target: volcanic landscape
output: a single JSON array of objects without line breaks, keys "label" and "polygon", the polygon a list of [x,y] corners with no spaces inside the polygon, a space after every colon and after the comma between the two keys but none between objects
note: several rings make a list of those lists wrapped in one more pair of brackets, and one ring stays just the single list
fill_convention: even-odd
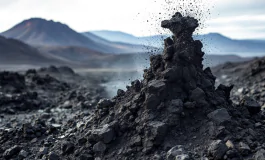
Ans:
[{"label": "volcanic landscape", "polygon": [[[0,159],[27,160],[35,159],[52,160],[66,160],[70,159],[85,160],[173,160],[265,160],[265,113],[264,109],[265,101],[265,58],[241,58],[228,56],[235,61],[225,63],[217,62],[213,65],[205,65],[204,60],[208,56],[202,51],[203,43],[192,35],[199,24],[197,19],[177,12],[170,19],[161,21],[161,27],[172,31],[172,36],[163,38],[164,49],[152,47],[107,41],[88,33],[82,35],[72,30],[68,26],[50,21],[44,23],[43,19],[30,19],[1,34],[0,41],[0,51],[2,55],[1,63],[4,67],[0,73]],[[115,77],[122,77],[121,81],[130,80],[131,84],[115,90],[115,94],[109,92],[104,85],[111,81],[115,81]],[[150,60],[150,66],[138,72],[131,71],[132,66],[137,65],[132,62],[137,58],[141,58],[140,63],[149,63],[142,59]],[[31,29],[37,26],[50,31],[50,35],[43,32],[41,37],[37,38],[29,34]],[[116,69],[121,66],[131,72],[92,72],[98,68]],[[60,38],[53,44],[51,39],[54,34]],[[152,50],[152,56],[143,53],[147,50]],[[96,42],[89,41],[86,37],[93,37]],[[50,30],[50,26],[55,26],[55,30]],[[67,37],[75,37],[71,42]],[[137,57],[133,52],[141,52]],[[71,52],[76,52],[76,56],[72,56]],[[24,32],[23,36],[16,34]],[[13,57],[20,57],[19,61]],[[86,67],[91,69],[88,73]],[[31,65],[20,65],[28,64],[29,60]],[[139,79],[133,79],[140,75]],[[106,54],[110,52],[115,54]]]}]

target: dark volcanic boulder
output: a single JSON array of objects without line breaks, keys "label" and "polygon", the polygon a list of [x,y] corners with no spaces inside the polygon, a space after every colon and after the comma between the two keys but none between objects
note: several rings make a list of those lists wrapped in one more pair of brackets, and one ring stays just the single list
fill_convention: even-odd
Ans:
[{"label": "dark volcanic boulder", "polygon": [[10,159],[15,156],[20,152],[21,148],[18,146],[16,145],[6,150],[3,154],[3,155],[6,159]]},{"label": "dark volcanic boulder", "polygon": [[224,154],[225,154],[228,149],[224,142],[220,140],[215,140],[217,141],[214,141],[211,143],[209,149],[208,147],[208,152],[211,157],[215,160],[219,160],[223,159]]},{"label": "dark volcanic boulder", "polygon": [[208,118],[210,118],[210,119],[218,124],[232,120],[231,119],[231,117],[228,112],[225,108],[220,108],[222,109],[218,109],[208,114]]},{"label": "dark volcanic boulder", "polygon": [[259,103],[252,98],[246,96],[240,101],[240,105],[247,108],[250,113],[252,114],[256,114],[260,112],[261,111],[261,107]]},{"label": "dark volcanic boulder", "polygon": [[25,80],[24,76],[14,72],[0,72],[0,91],[8,93],[11,92],[11,93],[15,92],[17,93],[22,92],[25,88],[26,87]]}]

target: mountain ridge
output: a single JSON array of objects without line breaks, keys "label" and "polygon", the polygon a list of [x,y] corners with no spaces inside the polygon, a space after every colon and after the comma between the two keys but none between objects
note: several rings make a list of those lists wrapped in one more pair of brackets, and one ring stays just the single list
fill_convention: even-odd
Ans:
[{"label": "mountain ridge", "polygon": [[57,63],[61,63],[63,62],[59,60],[49,56],[50,55],[43,54],[36,49],[18,40],[10,38],[6,38],[2,36],[0,36],[0,50],[1,56],[0,60],[1,64],[23,64],[21,63],[28,64],[42,64],[51,63],[49,64]]},{"label": "mountain ridge", "polygon": [[[94,44],[93,43],[93,42],[71,29],[70,27],[65,24],[59,22],[55,22],[51,20],[49,21],[44,19],[38,18],[32,18],[23,21],[19,23],[10,29],[2,33],[0,33],[6,37],[8,37],[18,39],[34,45],[45,45],[43,44],[50,45],[72,45],[76,44],[78,46],[86,46],[90,43]],[[68,36],[72,36],[71,43],[66,39]],[[54,38],[58,38],[57,39],[56,43],[53,39]],[[76,38],[76,42],[73,41],[73,38]],[[67,31],[67,33],[63,32]],[[36,34],[38,33],[39,35]]]},{"label": "mountain ridge", "polygon": [[8,38],[17,39],[31,45],[36,46],[68,46],[85,47],[98,52],[109,53],[122,53],[131,52],[131,50],[138,51],[143,51],[142,46],[131,46],[131,44],[115,44],[112,42],[105,41],[105,43],[99,43],[90,38],[90,37],[83,34],[79,33],[72,29],[67,25],[60,22],[56,22],[52,20],[48,20],[40,18],[33,18],[22,21],[10,29],[0,34]]},{"label": "mountain ridge", "polygon": [[[195,34],[194,39],[202,40],[206,45],[204,45],[204,49],[209,53],[214,54],[236,54],[242,56],[251,56],[251,52],[255,52],[255,56],[259,55],[260,56],[265,55],[265,40],[244,40],[232,39],[223,35],[219,33],[209,33],[207,34],[200,35],[196,35]],[[157,35],[142,37],[137,37],[133,35],[126,33],[124,33],[125,36],[118,36],[114,38],[116,39],[111,39],[111,36],[107,36],[108,32],[112,35],[118,31],[99,30],[101,31],[90,31],[98,36],[103,38],[103,36],[108,37],[107,39],[111,41],[117,41],[130,43],[137,44],[142,44],[150,46],[159,47],[159,48],[163,47],[163,42],[162,40],[170,35]],[[125,37],[129,35],[130,37],[129,39],[123,38]],[[119,32],[119,35],[122,33],[124,32]]]}]

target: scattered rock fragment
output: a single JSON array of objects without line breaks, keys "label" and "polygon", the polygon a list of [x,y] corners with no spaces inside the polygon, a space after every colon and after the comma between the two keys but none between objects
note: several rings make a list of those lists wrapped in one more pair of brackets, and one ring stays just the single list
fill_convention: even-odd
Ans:
[{"label": "scattered rock fragment", "polygon": [[69,154],[73,152],[75,147],[73,143],[69,142],[64,142],[61,147],[63,155],[64,154]]},{"label": "scattered rock fragment", "polygon": [[19,157],[23,159],[24,158],[26,158],[29,154],[27,151],[23,150],[22,149],[19,153]]},{"label": "scattered rock fragment", "polygon": [[56,153],[52,152],[50,152],[48,156],[48,159],[51,160],[60,160],[59,154],[58,156]]},{"label": "scattered rock fragment", "polygon": [[92,135],[93,135],[99,138],[99,140],[103,140],[101,141],[105,143],[110,143],[113,139],[115,137],[115,133],[113,129],[114,128],[112,128],[107,124],[105,125],[101,128],[100,129],[96,129],[92,131]]},{"label": "scattered rock fragment", "polygon": [[263,149],[258,150],[255,154],[254,157],[255,160],[261,160],[265,159],[265,150]]},{"label": "scattered rock fragment", "polygon": [[5,158],[6,159],[10,159],[14,156],[15,156],[20,152],[21,148],[18,146],[16,145],[6,150],[3,154],[3,155]]},{"label": "scattered rock fragment", "polygon": [[250,113],[252,114],[256,114],[260,112],[261,111],[261,107],[259,103],[252,98],[246,96],[240,101],[240,105],[247,108]]},{"label": "scattered rock fragment", "polygon": [[226,143],[227,148],[230,149],[234,149],[234,145],[232,141],[228,140]]},{"label": "scattered rock fragment", "polygon": [[243,155],[248,155],[251,150],[249,146],[246,144],[242,142],[240,142],[239,145],[239,150],[242,154]]},{"label": "scattered rock fragment", "polygon": [[195,101],[200,100],[205,98],[205,93],[202,89],[198,88],[197,88],[193,90],[191,94],[191,97],[190,97],[192,101]]},{"label": "scattered rock fragment", "polygon": [[93,146],[93,151],[96,152],[102,152],[103,153],[106,149],[106,145],[102,142],[101,141],[97,143]]},{"label": "scattered rock fragment", "polygon": [[94,160],[94,157],[92,155],[88,154],[84,154],[80,156],[79,159],[80,160]]},{"label": "scattered rock fragment", "polygon": [[45,155],[48,154],[48,148],[46,147],[41,147],[39,151],[40,156],[41,155]]},{"label": "scattered rock fragment", "polygon": [[228,149],[226,145],[223,141],[219,140],[216,140],[212,142],[209,147],[208,150],[209,155],[215,160],[219,160],[223,159],[223,157]]},{"label": "scattered rock fragment", "polygon": [[167,153],[167,160],[189,160],[191,159],[187,153],[184,149],[183,146],[179,145],[176,146],[170,149]]},{"label": "scattered rock fragment", "polygon": [[111,107],[113,104],[113,102],[111,100],[107,99],[101,99],[98,103],[97,107],[100,109],[102,109],[107,107]]},{"label": "scattered rock fragment", "polygon": [[183,110],[183,103],[181,99],[175,99],[171,101],[168,108],[167,108],[170,113],[178,114],[182,112]]},{"label": "scattered rock fragment", "polygon": [[151,136],[154,140],[154,144],[157,145],[158,145],[163,141],[165,134],[166,136],[167,129],[167,125],[165,123],[157,121],[153,121],[149,123],[149,125],[151,128],[150,127],[151,131]]},{"label": "scattered rock fragment", "polygon": [[225,108],[220,108],[222,109],[218,109],[208,114],[208,118],[215,122],[215,123],[220,124],[231,120],[231,117]]}]

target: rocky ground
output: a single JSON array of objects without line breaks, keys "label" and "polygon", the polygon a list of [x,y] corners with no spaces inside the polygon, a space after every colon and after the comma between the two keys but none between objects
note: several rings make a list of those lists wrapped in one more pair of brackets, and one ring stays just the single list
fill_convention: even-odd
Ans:
[{"label": "rocky ground", "polygon": [[[70,67],[56,67],[52,66],[47,68],[42,68],[37,70],[33,69],[25,72],[0,72],[0,144],[1,142],[0,150],[1,154],[0,159],[12,159],[12,156],[6,155],[3,151],[6,147],[10,147],[16,143],[22,144],[25,148],[24,149],[26,157],[20,156],[14,159],[23,159],[27,157],[29,159],[38,159],[35,154],[34,149],[41,145],[41,141],[46,138],[50,138],[54,135],[57,135],[65,130],[63,126],[77,114],[90,115],[94,107],[100,99],[107,96],[103,87],[100,86],[101,83],[90,77],[77,75]],[[32,150],[31,155],[26,153],[28,152],[27,148],[29,145]]]},{"label": "rocky ground", "polygon": [[233,84],[234,88],[231,93],[231,98],[234,102],[235,103],[239,103],[241,99],[245,96],[250,96],[257,100],[262,106],[265,104],[265,82],[264,84],[265,76],[265,58],[257,58],[255,59],[250,61],[235,63],[231,63],[231,62],[220,65],[213,68],[213,73],[218,77],[217,79],[217,83],[220,83],[228,85]]},{"label": "rocky ground", "polygon": [[[171,30],[174,36],[165,39],[164,54],[150,56],[150,67],[144,71],[143,80],[134,80],[126,91],[118,90],[116,96],[112,99],[102,99],[97,103],[104,91],[98,85],[84,86],[84,81],[67,67],[60,68],[52,67],[36,71],[30,70],[23,74],[5,72],[1,73],[1,90],[3,98],[1,98],[1,112],[0,149],[0,159],[40,159],[57,160],[61,159],[96,160],[112,159],[119,160],[149,159],[156,160],[257,160],[265,160],[265,140],[264,136],[265,130],[265,117],[260,104],[255,99],[257,94],[250,92],[243,96],[235,97],[233,93],[233,86],[216,85],[216,79],[210,68],[203,68],[202,62],[204,54],[201,50],[203,46],[201,42],[192,38],[192,34],[198,26],[198,21],[191,17],[183,17],[180,13],[176,13],[171,19],[162,22],[162,27]],[[244,70],[237,80],[232,82],[238,82],[241,78],[245,80],[239,83],[250,82],[252,77],[259,77],[263,69],[261,61],[252,69]],[[216,75],[224,75],[218,66],[215,70]],[[254,85],[262,84],[262,78],[256,80]],[[56,74],[58,79],[53,76],[46,76],[47,73],[51,75]],[[232,89],[232,102],[229,98]],[[217,82],[221,82],[220,77]]]}]

